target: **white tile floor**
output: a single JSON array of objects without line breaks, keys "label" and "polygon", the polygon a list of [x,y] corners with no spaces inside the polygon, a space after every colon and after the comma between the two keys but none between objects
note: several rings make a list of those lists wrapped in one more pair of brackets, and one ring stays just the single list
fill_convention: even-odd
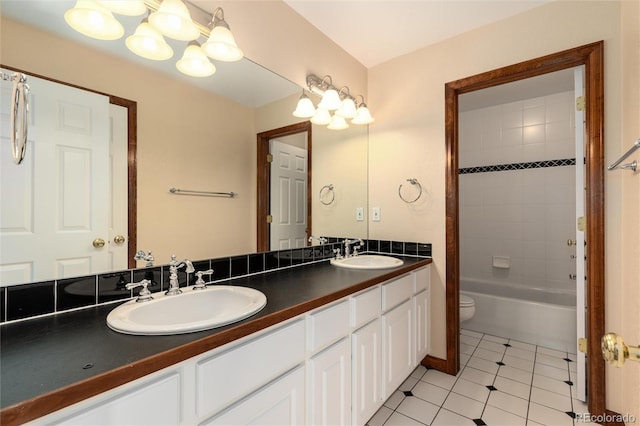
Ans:
[{"label": "white tile floor", "polygon": [[452,425],[500,425],[515,426],[520,425],[551,426],[574,425],[575,413],[587,413],[587,405],[575,398],[575,355],[495,336],[461,330],[461,370],[456,377],[419,366],[368,422],[368,426],[423,425],[437,426]]}]

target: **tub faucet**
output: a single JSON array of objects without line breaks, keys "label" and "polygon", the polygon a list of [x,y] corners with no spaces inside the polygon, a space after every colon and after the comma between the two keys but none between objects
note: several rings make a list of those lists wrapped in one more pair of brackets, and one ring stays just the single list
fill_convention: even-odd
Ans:
[{"label": "tub faucet", "polygon": [[170,271],[169,282],[169,289],[165,293],[165,295],[177,295],[182,293],[179,287],[179,283],[177,273],[178,269],[186,265],[185,273],[192,273],[196,271],[191,261],[186,259],[182,261],[178,262],[175,255],[172,255],[171,258],[169,270]]}]

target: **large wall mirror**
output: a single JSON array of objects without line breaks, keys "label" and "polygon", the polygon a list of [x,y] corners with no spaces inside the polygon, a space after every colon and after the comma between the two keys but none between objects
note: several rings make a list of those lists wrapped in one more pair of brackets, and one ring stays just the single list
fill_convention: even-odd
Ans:
[{"label": "large wall mirror", "polygon": [[[109,235],[97,235],[90,229],[79,243],[94,251],[94,239],[103,238],[107,249],[114,246],[114,235],[124,235],[126,246],[129,235],[137,235],[136,250],[151,251],[157,265],[168,263],[172,254],[194,260],[251,253],[257,251],[257,160],[257,137],[259,133],[301,122],[291,115],[302,88],[248,59],[233,63],[214,62],[217,73],[204,79],[182,76],[174,67],[186,44],[169,41],[174,49],[174,58],[163,62],[153,62],[137,57],[126,49],[123,38],[115,41],[100,41],[87,38],[70,29],[63,20],[64,12],[75,4],[74,0],[44,1],[8,1],[2,3],[2,65],[44,78],[31,78],[32,117],[42,109],[45,87],[65,83],[136,104],[136,217],[125,219],[135,228]],[[366,126],[351,126],[348,130],[334,131],[313,125],[311,184],[308,191],[313,219],[309,234],[367,238],[366,220],[356,220],[356,207],[367,209],[367,156],[368,130]],[[66,254],[64,262],[46,266],[47,273],[34,273],[33,260],[24,256],[0,266],[0,286],[117,270],[127,268],[98,266],[87,270],[81,259]],[[113,191],[111,175],[103,193],[90,187],[81,173],[91,171],[76,153],[82,148],[72,147],[67,156],[55,157],[55,151],[47,162],[64,161],[74,165],[69,174],[47,176],[49,181],[65,180],[68,186],[94,200],[111,200]],[[85,113],[84,117],[93,123],[98,111],[107,117],[100,131],[115,134],[118,120],[127,122],[126,108],[111,105],[107,96],[105,102],[99,100],[94,113]],[[15,197],[16,182],[31,182],[36,171],[43,173],[39,164],[29,162],[27,156],[26,165],[16,165],[23,180],[3,178],[2,205],[8,205],[5,197]],[[22,197],[39,213],[60,221],[60,198],[45,190],[50,198],[43,200]],[[15,253],[19,247],[10,237],[16,230],[0,222],[1,253]],[[234,192],[235,197],[178,194],[170,192],[171,188],[210,192]],[[141,18],[118,17],[125,28],[125,37],[133,32]],[[37,144],[39,120],[31,126],[27,155]],[[324,185],[333,185],[335,201],[327,205],[326,194],[319,194]],[[66,243],[55,243],[39,249],[51,253],[64,252]],[[67,220],[82,218],[86,212],[67,207]],[[67,112],[79,110],[80,101],[67,100]],[[72,125],[82,123],[82,114],[65,116]],[[61,113],[51,118],[53,126],[59,126]],[[112,205],[92,208],[98,213]],[[8,150],[4,136],[0,149]],[[68,234],[81,234],[80,230],[69,230]],[[131,255],[127,252],[125,262],[129,264]],[[34,223],[29,217],[27,228]],[[87,133],[98,132],[98,126]],[[103,171],[110,174],[108,164]]]}]

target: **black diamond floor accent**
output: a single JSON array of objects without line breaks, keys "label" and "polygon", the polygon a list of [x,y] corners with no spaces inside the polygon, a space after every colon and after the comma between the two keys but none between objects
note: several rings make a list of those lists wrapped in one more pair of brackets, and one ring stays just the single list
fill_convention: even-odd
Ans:
[{"label": "black diamond floor accent", "polygon": [[491,391],[495,391],[498,389],[492,385],[489,385],[485,387]]},{"label": "black diamond floor accent", "polygon": [[488,425],[481,419],[479,418],[477,419],[473,419],[474,423],[478,426],[484,426]]},{"label": "black diamond floor accent", "polygon": [[575,412],[571,411],[567,412],[565,412],[568,416],[574,419],[577,417]]},{"label": "black diamond floor accent", "polygon": [[563,358],[564,361],[568,362],[572,362],[574,361],[568,358]]},{"label": "black diamond floor accent", "polygon": [[498,365],[501,366],[507,365],[501,361],[499,361],[495,363]]},{"label": "black diamond floor accent", "polygon": [[404,395],[407,396],[414,396],[412,392],[410,391],[403,391]]},{"label": "black diamond floor accent", "polygon": [[510,347],[512,346],[508,343],[507,343],[502,344],[506,347]]},{"label": "black diamond floor accent", "polygon": [[568,380],[563,382],[570,386],[573,386],[574,384],[572,381]]}]

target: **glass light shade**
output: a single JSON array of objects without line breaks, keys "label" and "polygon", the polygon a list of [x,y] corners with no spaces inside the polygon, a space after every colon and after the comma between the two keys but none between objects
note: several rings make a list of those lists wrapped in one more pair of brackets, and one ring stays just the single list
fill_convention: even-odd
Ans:
[{"label": "glass light shade", "polygon": [[216,68],[209,60],[202,50],[200,46],[197,42],[192,42],[187,46],[181,59],[175,64],[179,71],[187,75],[198,77],[207,77],[212,75],[216,72]]},{"label": "glass light shade", "polygon": [[354,124],[362,125],[367,124],[374,122],[374,120],[369,111],[366,105],[363,102],[357,109],[357,114],[355,118],[351,122]]},{"label": "glass light shade", "polygon": [[309,118],[313,117],[316,111],[314,106],[312,102],[308,96],[303,93],[299,99],[295,111],[293,112],[293,116],[303,118]]},{"label": "glass light shade", "polygon": [[112,12],[117,14],[129,16],[139,16],[145,14],[147,10],[143,0],[99,0],[100,4]]},{"label": "glass light shade", "polygon": [[64,15],[65,21],[75,30],[86,36],[102,40],[115,40],[120,38],[124,33],[124,28],[115,18],[109,10],[103,7],[94,0],[78,0],[73,8],[66,11]]},{"label": "glass light shade", "polygon": [[326,125],[330,123],[331,121],[331,116],[328,110],[318,107],[315,114],[314,115],[310,120],[313,124],[322,125]]},{"label": "glass light shade", "polygon": [[170,45],[166,43],[162,35],[145,19],[137,28],[134,34],[128,37],[125,42],[126,46],[135,54],[144,58],[152,60],[165,60],[173,57],[173,51]]},{"label": "glass light shade", "polygon": [[164,35],[173,39],[185,41],[194,40],[199,37],[200,33],[192,20],[189,12],[185,4],[180,0],[163,0],[158,10],[148,16],[149,22],[159,31]]},{"label": "glass light shade", "polygon": [[344,117],[334,114],[327,128],[333,130],[341,130],[345,129],[349,127]]},{"label": "glass light shade", "polygon": [[225,62],[230,62],[237,61],[243,58],[243,53],[241,49],[239,49],[232,34],[229,29],[221,25],[218,25],[213,27],[207,40],[202,46],[203,49],[207,55],[213,59]]},{"label": "glass light shade", "polygon": [[333,89],[327,89],[322,97],[321,101],[318,105],[318,107],[331,111],[336,110],[342,105],[340,98],[337,91]]},{"label": "glass light shade", "polygon": [[355,103],[353,99],[349,98],[345,98],[342,102],[341,107],[334,113],[345,118],[352,118],[356,117],[357,113]]}]

